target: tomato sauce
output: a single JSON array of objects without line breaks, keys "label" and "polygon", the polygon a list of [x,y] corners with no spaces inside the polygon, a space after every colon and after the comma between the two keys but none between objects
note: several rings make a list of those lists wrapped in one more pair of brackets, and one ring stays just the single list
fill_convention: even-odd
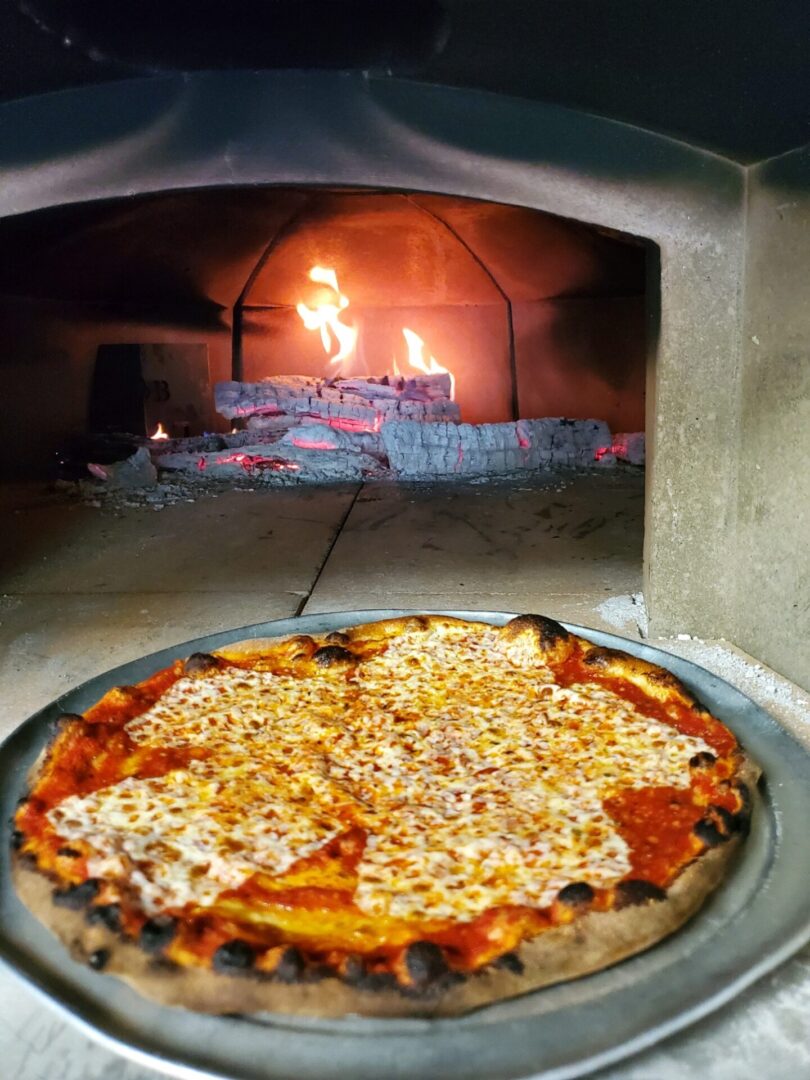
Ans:
[{"label": "tomato sauce", "polygon": [[712,716],[673,698],[665,703],[657,700],[629,680],[600,672],[585,664],[581,653],[577,652],[562,664],[555,667],[555,673],[561,685],[566,686],[577,684],[596,684],[615,693],[626,700],[641,714],[669,725],[685,735],[703,738],[720,756],[726,756],[737,748],[737,740],[727,728]]},{"label": "tomato sauce", "polygon": [[706,811],[693,801],[691,790],[671,787],[659,787],[622,791],[604,801],[604,805],[630,850],[631,869],[627,878],[643,878],[662,888],[669,884],[680,869],[698,854],[702,846],[693,834],[693,827]]}]

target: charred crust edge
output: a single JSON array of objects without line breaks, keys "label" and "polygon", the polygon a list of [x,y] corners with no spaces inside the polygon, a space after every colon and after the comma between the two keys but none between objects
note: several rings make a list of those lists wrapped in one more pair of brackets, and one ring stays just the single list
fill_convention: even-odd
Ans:
[{"label": "charred crust edge", "polygon": [[693,828],[693,834],[708,848],[715,848],[730,838],[721,831],[717,824],[709,817],[705,817],[697,821]]},{"label": "charred crust edge", "polygon": [[646,679],[654,685],[665,687],[669,689],[675,690],[685,697],[694,706],[694,700],[691,694],[683,683],[674,674],[663,668],[656,668],[658,669],[646,672]]},{"label": "charred crust edge", "polygon": [[522,975],[525,970],[525,965],[516,952],[509,952],[503,954],[492,962],[494,967],[498,969],[504,970],[516,975]]},{"label": "charred crust edge", "polygon": [[546,647],[551,647],[560,642],[568,641],[571,635],[561,624],[545,616],[530,613],[520,615],[509,621],[504,628],[511,638],[527,630],[533,631],[537,634],[540,644]]},{"label": "charred crust edge", "polygon": [[441,947],[430,941],[417,941],[408,946],[403,957],[403,961],[408,982],[404,985],[398,981],[396,987],[404,997],[429,999],[437,997],[453,986],[466,980],[466,975],[451,968]]},{"label": "charred crust edge", "polygon": [[630,879],[619,883],[616,888],[614,906],[617,910],[650,902],[658,902],[666,899],[666,891],[652,883],[642,879]]},{"label": "charred crust edge", "polygon": [[303,955],[295,946],[288,946],[280,957],[276,966],[272,972],[272,977],[278,981],[285,983],[294,983],[302,979],[306,969],[306,965]]},{"label": "charred crust edge", "polygon": [[55,905],[71,910],[78,911],[89,905],[99,892],[100,884],[99,879],[89,878],[84,882],[61,889],[53,890],[53,901]]},{"label": "charred crust edge", "polygon": [[84,719],[82,715],[78,713],[64,712],[59,714],[51,720],[48,726],[52,735],[55,736],[67,725],[77,721],[81,722]]},{"label": "charred crust edge", "polygon": [[361,965],[359,971],[352,973],[347,972],[343,979],[347,984],[360,990],[373,993],[378,993],[386,991],[401,991],[402,987],[398,983],[395,975],[389,971],[381,971],[377,972],[369,971]]},{"label": "charred crust edge", "polygon": [[87,924],[93,926],[102,926],[114,933],[120,932],[122,924],[120,907],[117,903],[90,905],[85,917]]},{"label": "charred crust edge", "polygon": [[410,986],[415,989],[424,989],[439,980],[445,979],[450,972],[443,950],[433,942],[423,941],[417,941],[408,946],[405,951],[404,958],[405,967],[410,981]]},{"label": "charred crust edge", "polygon": [[110,958],[110,953],[108,949],[104,948],[99,948],[90,953],[87,961],[89,967],[95,971],[100,971],[105,968]]},{"label": "charred crust edge", "polygon": [[224,943],[214,952],[211,963],[214,971],[230,974],[235,974],[248,971],[253,967],[255,959],[255,951],[249,943],[239,938],[234,938]]},{"label": "charred crust edge", "polygon": [[706,816],[698,821],[693,828],[693,834],[709,848],[713,848],[728,841],[734,836],[747,829],[749,817],[748,812],[744,809],[734,814],[724,807],[716,805],[710,805]]},{"label": "charred crust edge", "polygon": [[318,666],[325,668],[338,664],[353,663],[357,662],[358,658],[354,653],[340,645],[333,644],[320,647],[314,654],[312,658]]},{"label": "charred crust edge", "polygon": [[740,801],[740,807],[734,816],[735,827],[736,831],[742,836],[746,836],[750,830],[751,818],[753,807],[753,798],[748,784],[742,781],[738,781],[732,786]]},{"label": "charred crust edge", "polygon": [[591,886],[585,882],[574,882],[563,887],[559,892],[557,896],[558,901],[569,907],[580,907],[584,905],[589,904],[594,900],[595,894]]},{"label": "charred crust edge", "polygon": [[202,675],[218,669],[222,666],[218,658],[208,653],[202,652],[195,652],[188,657],[184,663],[184,673],[187,675]]},{"label": "charred crust edge", "polygon": [[629,659],[629,654],[612,648],[599,646],[595,646],[585,651],[582,658],[582,662],[587,666],[597,668],[606,668],[616,661],[624,661]]},{"label": "charred crust edge", "polygon": [[710,768],[716,763],[717,759],[715,755],[707,751],[700,751],[691,757],[688,763],[691,768],[696,769]]},{"label": "charred crust edge", "polygon": [[141,928],[138,939],[138,943],[142,950],[150,955],[159,955],[169,944],[173,939],[177,931],[177,920],[167,916],[156,916],[145,923]]}]

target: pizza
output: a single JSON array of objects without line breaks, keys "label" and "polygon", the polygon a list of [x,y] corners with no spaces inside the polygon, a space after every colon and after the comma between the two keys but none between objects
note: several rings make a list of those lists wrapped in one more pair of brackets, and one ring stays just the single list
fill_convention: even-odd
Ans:
[{"label": "pizza", "polygon": [[320,1015],[451,1015],[603,968],[660,941],[688,919],[723,878],[748,826],[757,769],[728,728],[699,704],[670,672],[626,653],[594,645],[544,616],[522,615],[502,626],[422,614],[362,625],[326,635],[256,640],[180,660],[137,685],[114,688],[82,715],[64,715],[34,769],[13,821],[14,881],[22,899],[68,946],[75,957],[162,1002],[215,1013],[268,1011]]}]

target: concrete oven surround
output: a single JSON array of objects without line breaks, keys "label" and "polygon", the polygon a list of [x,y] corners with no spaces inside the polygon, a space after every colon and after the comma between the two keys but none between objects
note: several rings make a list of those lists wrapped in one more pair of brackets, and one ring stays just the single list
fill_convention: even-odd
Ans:
[{"label": "concrete oven surround", "polygon": [[806,687],[810,685],[810,483],[804,463],[810,454],[810,367],[807,356],[810,322],[800,294],[810,258],[806,235],[810,212],[810,158],[804,150],[749,168],[659,135],[591,115],[513,98],[363,75],[279,73],[206,73],[105,84],[0,105],[0,216],[70,203],[176,189],[254,184],[307,184],[446,193],[529,207],[646,238],[658,247],[660,270],[653,265],[647,295],[660,298],[660,310],[650,326],[647,429],[650,451],[646,499],[645,592],[653,632],[728,638]]}]

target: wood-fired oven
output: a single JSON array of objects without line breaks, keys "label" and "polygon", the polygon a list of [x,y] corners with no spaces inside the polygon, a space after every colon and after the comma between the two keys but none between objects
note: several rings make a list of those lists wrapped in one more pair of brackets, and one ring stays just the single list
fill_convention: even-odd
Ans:
[{"label": "wood-fired oven", "polygon": [[[243,29],[214,34],[205,14],[166,4],[166,33],[187,16],[201,20],[172,63],[153,5],[122,35],[96,4],[92,20],[41,0],[15,29],[23,52],[49,30],[79,46],[63,83],[38,69],[0,104],[0,458],[7,521],[0,615],[14,722],[82,678],[142,652],[229,626],[320,610],[383,607],[526,609],[644,637],[664,637],[796,718],[810,688],[810,323],[805,284],[810,270],[810,160],[805,119],[785,115],[767,131],[768,71],[773,72],[773,113],[803,86],[792,34],[780,23],[782,65],[762,62],[758,94],[746,96],[733,33],[754,53],[767,34],[693,2],[651,16],[640,3],[612,21],[596,2],[576,17],[550,4],[394,3],[388,24],[371,2],[310,5],[322,26],[312,45],[286,3],[236,5]],[[688,71],[667,53],[668,31],[691,42]],[[281,19],[270,61],[261,59],[272,9]],[[720,45],[704,55],[695,24]]]}]

